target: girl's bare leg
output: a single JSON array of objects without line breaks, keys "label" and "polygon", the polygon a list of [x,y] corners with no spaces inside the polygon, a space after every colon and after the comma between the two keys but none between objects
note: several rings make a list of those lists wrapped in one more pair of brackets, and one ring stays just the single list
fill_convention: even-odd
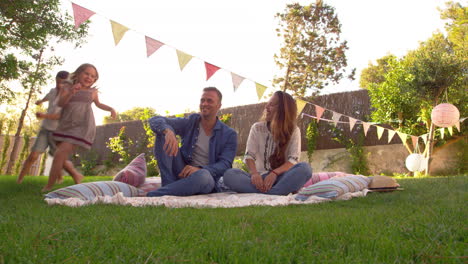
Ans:
[{"label": "girl's bare leg", "polygon": [[77,184],[81,183],[82,179],[84,178],[84,176],[76,170],[71,161],[67,160],[64,165],[64,169],[71,175],[75,182]]},{"label": "girl's bare leg", "polygon": [[32,151],[34,152],[31,152],[25,162],[24,161],[23,167],[19,175],[18,174],[17,182],[18,184],[22,183],[23,180],[25,175],[29,172],[32,165],[37,159],[40,153],[38,152]]},{"label": "girl's bare leg", "polygon": [[47,184],[42,190],[43,192],[51,190],[57,179],[61,178],[60,177],[66,161],[67,161],[68,157],[72,152],[74,148],[74,145],[70,143],[66,142],[61,142],[58,146],[56,152],[55,152],[53,161],[51,169],[49,175],[48,183]]}]

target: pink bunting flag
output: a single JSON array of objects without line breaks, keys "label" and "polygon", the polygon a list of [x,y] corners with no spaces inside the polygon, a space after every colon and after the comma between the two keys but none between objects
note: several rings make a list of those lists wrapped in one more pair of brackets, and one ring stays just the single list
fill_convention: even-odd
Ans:
[{"label": "pink bunting flag", "polygon": [[457,121],[455,125],[457,129],[460,133],[461,130],[460,129],[460,121],[458,121],[458,123]]},{"label": "pink bunting flag", "polygon": [[393,130],[387,129],[388,133],[388,142],[389,144],[392,140],[396,132]]},{"label": "pink bunting flag", "polygon": [[332,119],[335,126],[337,126],[337,124],[342,115],[343,114],[338,113],[333,111],[333,114]]},{"label": "pink bunting flag", "polygon": [[369,129],[370,125],[370,124],[366,122],[362,122],[363,127],[364,129],[364,133],[366,137],[367,135],[367,133]]},{"label": "pink bunting flag", "polygon": [[233,84],[234,92],[238,89],[240,85],[245,78],[241,76],[231,72],[232,80]]},{"label": "pink bunting flag", "polygon": [[376,126],[377,130],[378,139],[380,140],[383,134],[384,130],[384,128],[379,126]]},{"label": "pink bunting flag", "polygon": [[147,57],[149,57],[161,47],[165,44],[161,42],[151,38],[152,37],[145,36],[146,47],[147,51]]},{"label": "pink bunting flag", "polygon": [[407,134],[397,131],[397,133],[401,140],[404,145],[405,143],[407,138]]},{"label": "pink bunting flag", "polygon": [[419,137],[415,136],[411,136],[413,147],[415,149],[417,148],[418,142]]},{"label": "pink bunting flag", "polygon": [[319,122],[321,117],[322,116],[324,111],[325,111],[325,108],[323,108],[317,105],[315,105],[316,116],[317,118],[317,122]]},{"label": "pink bunting flag", "polygon": [[348,116],[349,120],[350,131],[352,131],[355,125],[357,120],[353,118],[349,117]]},{"label": "pink bunting flag", "polygon": [[88,20],[91,16],[95,14],[96,13],[88,9],[82,7],[74,3],[72,3],[72,7],[74,15],[75,27],[76,28],[77,28],[83,23]]},{"label": "pink bunting flag", "polygon": [[205,62],[206,76],[206,80],[208,81],[214,73],[220,69],[220,68],[212,64]]}]

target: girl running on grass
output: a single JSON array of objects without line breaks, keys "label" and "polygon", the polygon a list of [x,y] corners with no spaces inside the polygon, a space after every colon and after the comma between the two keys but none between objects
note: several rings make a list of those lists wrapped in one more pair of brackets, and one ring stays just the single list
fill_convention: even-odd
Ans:
[{"label": "girl running on grass", "polygon": [[[53,161],[47,185],[42,190],[43,192],[50,191],[58,178],[60,178],[66,161],[71,153],[79,146],[89,150],[95,138],[96,128],[94,116],[91,104],[93,103],[100,109],[110,112],[113,119],[117,116],[113,108],[100,102],[98,96],[98,90],[93,86],[99,77],[96,67],[91,64],[86,63],[79,66],[71,76],[72,85],[70,85],[61,93],[58,105],[63,107],[58,128],[54,131],[53,136],[58,145]],[[72,175],[76,184],[81,183],[83,175]]]}]

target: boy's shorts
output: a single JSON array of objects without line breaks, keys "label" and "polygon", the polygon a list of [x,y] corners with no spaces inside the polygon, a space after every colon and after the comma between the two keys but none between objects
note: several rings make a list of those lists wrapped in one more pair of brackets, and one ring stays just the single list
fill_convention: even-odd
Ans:
[{"label": "boy's shorts", "polygon": [[52,131],[47,130],[45,129],[41,129],[38,134],[35,142],[32,148],[31,147],[31,151],[42,153],[44,153],[49,146],[49,152],[52,156],[53,155],[56,149],[56,145],[53,139],[52,138]]}]

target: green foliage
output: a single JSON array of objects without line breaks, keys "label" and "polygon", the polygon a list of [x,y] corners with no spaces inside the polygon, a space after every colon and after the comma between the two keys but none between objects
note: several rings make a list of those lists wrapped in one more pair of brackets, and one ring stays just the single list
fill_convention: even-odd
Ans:
[{"label": "green foliage", "polygon": [[353,174],[365,175],[369,175],[370,173],[366,156],[363,147],[364,139],[364,135],[362,131],[358,130],[358,138],[355,142],[352,138],[349,138],[344,135],[342,130],[330,124],[330,126],[332,133],[332,140],[333,140],[343,145],[350,155],[351,159],[351,167]]},{"label": "green foliage", "polygon": [[34,63],[31,61],[39,61],[38,57],[43,51],[48,50],[53,51],[53,45],[62,42],[73,42],[77,47],[82,44],[87,33],[88,23],[83,23],[79,28],[75,29],[73,19],[70,15],[63,13],[60,7],[61,1],[57,0],[43,1],[17,0],[13,1],[0,1],[0,102],[10,101],[14,95],[7,82],[20,79],[24,86],[24,82],[31,83],[31,79],[39,80],[39,84],[48,77],[46,75],[46,69],[61,62],[61,58],[54,55],[47,59],[42,59],[42,67],[37,71],[32,69]]},{"label": "green foliage", "polygon": [[234,160],[235,168],[238,168],[246,172],[249,172],[247,165],[243,160],[242,158],[235,158]]},{"label": "green foliage", "polygon": [[117,136],[110,138],[108,142],[106,144],[109,149],[114,153],[116,153],[121,157],[120,160],[123,164],[129,164],[132,159],[132,155],[130,152],[134,144],[132,140],[128,138],[125,131],[127,127],[123,126],[122,126]]},{"label": "green foliage", "polygon": [[95,150],[91,150],[91,151],[86,152],[80,156],[81,170],[82,174],[88,176],[93,176],[97,174],[94,172],[94,168],[96,168],[98,155]]},{"label": "green foliage", "polygon": [[44,175],[45,168],[46,164],[46,161],[48,157],[48,153],[46,152],[44,152],[41,156],[40,166],[39,170],[39,174],[37,175]]},{"label": "green foliage", "polygon": [[[468,58],[468,46],[466,42],[468,37],[468,27],[467,23],[468,19],[468,7],[461,4],[450,1],[446,3],[446,10],[441,10],[441,18],[445,20],[449,20],[446,24],[446,30],[448,34],[448,39],[452,44],[453,42],[454,50],[460,58]],[[465,67],[468,61],[465,59]]]},{"label": "green foliage", "polygon": [[308,162],[311,163],[312,161],[312,155],[315,150],[316,146],[317,139],[319,135],[317,123],[314,121],[312,121],[308,124],[306,133],[307,145],[307,152]]},{"label": "green foliage", "polygon": [[151,117],[156,115],[156,110],[150,107],[135,107],[128,110],[119,113],[117,118],[113,119],[109,116],[105,116],[104,119],[104,124],[116,123],[129,121],[140,120],[145,120]]},{"label": "green foliage", "polygon": [[[345,77],[346,71],[347,61],[345,53],[348,48],[347,41],[340,41],[341,25],[333,7],[318,1],[317,3],[303,6],[298,3],[288,4],[283,13],[279,13],[275,16],[279,21],[279,27],[276,31],[283,41],[279,54],[275,54],[275,61],[280,68],[285,72],[283,77],[277,77],[273,80],[273,84],[281,87],[283,91],[289,91],[298,96],[304,96],[309,93],[316,93],[331,83],[335,84]],[[353,79],[355,70],[353,69],[346,77]]]},{"label": "green foliage", "polygon": [[228,125],[230,125],[230,122],[232,117],[232,113],[227,113],[229,114],[224,114],[219,116],[219,120],[225,124]]}]

